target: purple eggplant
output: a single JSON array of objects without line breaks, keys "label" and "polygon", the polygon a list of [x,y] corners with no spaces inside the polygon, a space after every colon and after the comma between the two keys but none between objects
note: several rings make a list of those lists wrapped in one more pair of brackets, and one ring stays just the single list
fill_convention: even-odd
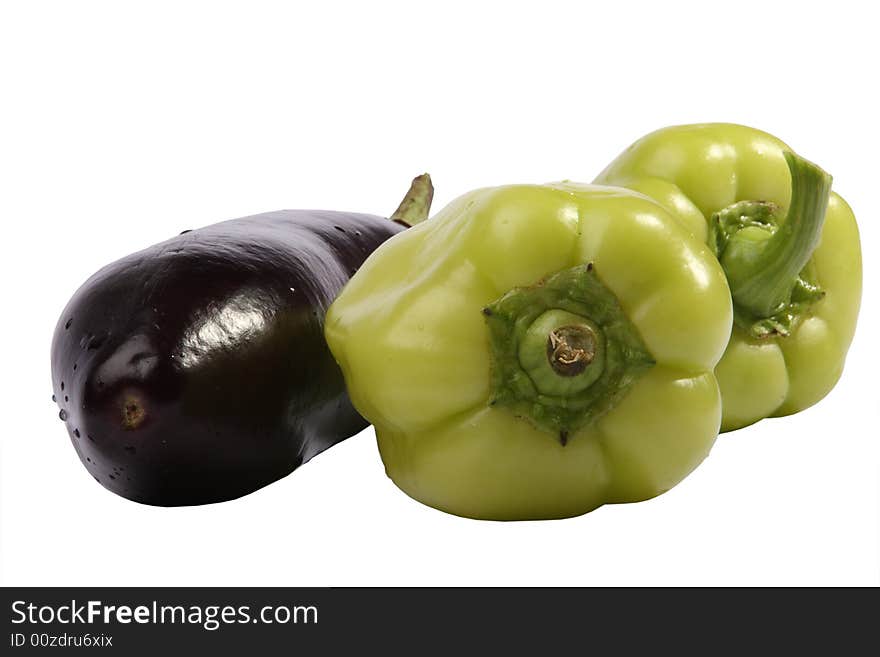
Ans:
[{"label": "purple eggplant", "polygon": [[326,211],[283,210],[227,221],[184,233],[103,267],[82,285],[64,309],[53,336],[51,358],[54,398],[77,455],[92,477],[110,491],[137,502],[163,506],[196,505],[234,499],[280,479],[317,454],[368,426],[349,402],[342,375],[323,338],[323,316],[336,295],[372,251],[407,225],[427,215],[433,193],[428,175],[418,177],[392,220],[371,215]]}]

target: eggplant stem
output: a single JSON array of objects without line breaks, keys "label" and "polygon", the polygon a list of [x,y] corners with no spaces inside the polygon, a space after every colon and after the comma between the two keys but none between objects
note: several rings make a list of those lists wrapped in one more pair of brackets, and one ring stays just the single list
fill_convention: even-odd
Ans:
[{"label": "eggplant stem", "polygon": [[434,190],[431,179],[429,174],[425,173],[414,178],[408,191],[395,212],[391,215],[390,219],[405,226],[410,227],[427,219],[430,211]]}]

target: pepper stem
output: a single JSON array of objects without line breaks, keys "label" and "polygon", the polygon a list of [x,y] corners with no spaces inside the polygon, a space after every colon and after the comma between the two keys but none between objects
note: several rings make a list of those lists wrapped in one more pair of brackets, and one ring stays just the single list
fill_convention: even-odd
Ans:
[{"label": "pepper stem", "polygon": [[511,412],[516,416],[552,433],[565,445],[570,433],[589,425],[615,406],[634,383],[654,362],[637,331],[613,294],[598,277],[591,263],[557,272],[531,286],[513,289],[483,309],[491,352],[491,406]]},{"label": "pepper stem", "polygon": [[758,319],[769,318],[784,308],[791,300],[791,295],[800,274],[811,258],[821,235],[831,187],[831,176],[814,164],[790,152],[785,152],[784,156],[791,173],[791,201],[785,219],[774,233],[767,238],[768,231],[757,228],[745,228],[732,236],[720,260],[727,276],[733,300],[738,309]]},{"label": "pepper stem", "polygon": [[592,363],[595,358],[598,340],[592,328],[584,324],[578,324],[559,327],[551,331],[548,336],[546,351],[548,360],[553,370],[560,376],[571,377],[579,375]]},{"label": "pepper stem", "polygon": [[586,389],[600,377],[604,369],[605,355],[605,344],[603,330],[586,316],[555,308],[551,308],[540,314],[526,327],[518,345],[518,357],[520,366],[529,377],[540,394],[551,395],[565,395]]},{"label": "pepper stem", "polygon": [[425,173],[414,178],[408,191],[395,212],[391,215],[390,219],[405,226],[410,227],[427,219],[430,211],[434,190],[429,174]]}]

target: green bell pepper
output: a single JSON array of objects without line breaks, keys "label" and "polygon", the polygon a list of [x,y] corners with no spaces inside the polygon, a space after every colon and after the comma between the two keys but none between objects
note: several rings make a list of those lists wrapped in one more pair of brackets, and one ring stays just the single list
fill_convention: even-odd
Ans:
[{"label": "green bell pepper", "polygon": [[838,381],[854,333],[861,295],[861,258],[858,230],[852,210],[840,196],[830,192],[831,178],[819,168],[793,154],[783,142],[761,131],[732,124],[705,124],[666,128],[646,136],[628,148],[597,177],[596,183],[627,187],[651,197],[676,216],[695,237],[711,246],[727,275],[734,304],[735,325],[730,342],[716,370],[723,397],[722,431],[737,429],[769,416],[783,416],[798,412],[820,401]]},{"label": "green bell pepper", "polygon": [[713,370],[727,343],[732,325],[732,305],[724,274],[708,247],[691,237],[662,206],[643,196],[623,189],[564,183],[540,186],[511,186],[478,190],[462,196],[434,217],[390,239],[365,262],[328,311],[325,330],[328,343],[343,371],[355,407],[374,424],[386,472],[403,491],[426,504],[457,515],[486,519],[533,519],[566,517],[585,513],[603,504],[644,500],[672,488],[705,458],[717,435],[721,415],[720,396]]}]

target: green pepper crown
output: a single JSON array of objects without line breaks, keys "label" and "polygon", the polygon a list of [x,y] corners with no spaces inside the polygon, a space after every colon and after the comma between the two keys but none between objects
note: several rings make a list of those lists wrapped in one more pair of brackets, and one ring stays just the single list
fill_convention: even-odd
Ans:
[{"label": "green pepper crown", "polygon": [[512,290],[483,309],[489,331],[492,357],[492,397],[489,405],[502,405],[541,428],[557,434],[561,443],[566,444],[570,433],[593,422],[616,405],[634,383],[654,362],[635,327],[627,317],[613,293],[599,279],[591,263],[561,271],[532,286]]},{"label": "green pepper crown", "polygon": [[809,263],[821,235],[831,186],[831,177],[816,165],[790,152],[785,152],[784,156],[791,172],[792,184],[791,202],[787,214],[783,217],[779,207],[765,201],[740,201],[714,214],[711,221],[709,243],[727,276],[734,305],[735,322],[755,338],[789,335],[794,325],[824,293],[815,281]]}]

